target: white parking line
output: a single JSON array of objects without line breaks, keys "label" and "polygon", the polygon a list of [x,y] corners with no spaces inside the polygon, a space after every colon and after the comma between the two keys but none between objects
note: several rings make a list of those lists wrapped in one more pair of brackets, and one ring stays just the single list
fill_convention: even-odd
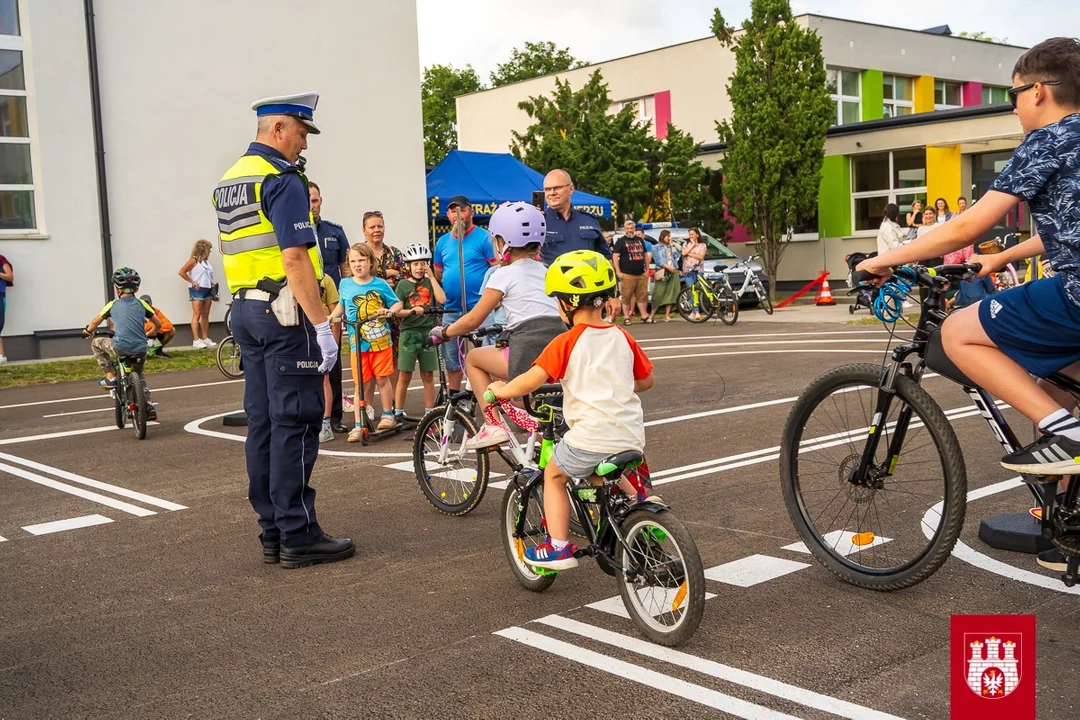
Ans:
[{"label": "white parking line", "polygon": [[114,409],[113,405],[108,407],[62,413],[46,414],[41,417],[44,418],[49,418],[70,416],[95,413],[106,412]]},{"label": "white parking line", "polygon": [[901,720],[901,718],[757,674],[688,654],[557,615],[550,615],[535,621],[542,624],[623,650],[677,666],[811,708],[854,720]]},{"label": "white parking line", "polygon": [[110,518],[95,514],[33,525],[23,527],[22,529],[31,534],[36,535],[48,534],[97,525],[111,523],[114,521]]},{"label": "white parking line", "polygon": [[0,460],[5,460],[37,471],[44,472],[69,481],[141,502],[148,505],[171,511],[177,511],[187,509],[185,506],[107,483],[102,482],[33,461],[0,452]]},{"label": "white parking line", "polygon": [[143,517],[156,514],[154,511],[117,500],[113,498],[62,483],[5,463],[0,463],[0,471],[5,472],[41,485],[110,507],[136,516]]},{"label": "white parking line", "polygon": [[658,690],[749,720],[798,720],[795,717],[698,685],[537,633],[516,626],[493,633],[502,637],[622,678],[631,680],[650,688]]},{"label": "white parking line", "polygon": [[[18,444],[20,443],[41,440],[45,440],[114,431],[120,429],[113,425],[100,427],[57,432],[3,439],[0,439],[0,445]],[[155,422],[151,422],[148,425],[158,424]]]}]

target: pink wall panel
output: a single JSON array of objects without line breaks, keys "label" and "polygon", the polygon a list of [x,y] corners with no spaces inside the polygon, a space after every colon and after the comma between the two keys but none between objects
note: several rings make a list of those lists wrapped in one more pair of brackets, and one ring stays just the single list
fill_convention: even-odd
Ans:
[{"label": "pink wall panel", "polygon": [[964,107],[978,106],[982,104],[982,83],[978,82],[965,82],[962,87],[962,99]]},{"label": "pink wall panel", "polygon": [[672,121],[671,99],[671,95],[670,91],[664,91],[654,94],[655,132],[657,138],[662,140],[666,138],[668,123]]}]

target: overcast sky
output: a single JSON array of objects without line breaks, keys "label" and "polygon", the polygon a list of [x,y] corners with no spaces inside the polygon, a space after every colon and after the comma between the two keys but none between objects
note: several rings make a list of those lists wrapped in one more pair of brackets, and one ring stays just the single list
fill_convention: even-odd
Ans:
[{"label": "overcast sky", "polygon": [[[738,26],[749,14],[750,0],[582,0],[544,3],[528,0],[417,0],[421,68],[435,64],[472,65],[486,84],[490,72],[526,41],[553,41],[560,47],[568,47],[576,58],[590,62],[597,62],[708,36],[712,10],[718,6],[730,25]],[[1054,29],[1074,35],[1080,34],[1080,0],[903,0],[899,2],[876,0],[793,0],[792,9],[797,15],[805,12],[919,30],[947,23],[954,33],[982,31],[1015,45],[1030,46],[1050,36]]]}]

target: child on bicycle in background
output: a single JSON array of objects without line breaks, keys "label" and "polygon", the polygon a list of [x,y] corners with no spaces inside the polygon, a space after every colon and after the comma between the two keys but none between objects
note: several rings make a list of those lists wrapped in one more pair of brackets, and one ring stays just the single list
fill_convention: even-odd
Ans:
[{"label": "child on bicycle in background", "polygon": [[[353,277],[342,278],[339,288],[340,302],[331,315],[333,321],[345,316],[352,323],[361,323],[348,328],[354,383],[368,403],[373,399],[374,387],[378,386],[383,412],[376,430],[390,430],[397,426],[393,411],[393,395],[390,380],[394,367],[389,318],[401,309],[401,302],[386,281],[373,275],[373,268],[376,262],[374,251],[365,243],[356,243],[349,249],[348,260]],[[363,430],[362,413],[366,411],[357,398],[355,406],[355,426],[348,436],[348,442],[360,442]]]},{"label": "child on bicycle in background", "polygon": [[425,347],[425,341],[430,331],[436,325],[435,316],[423,314],[435,304],[442,305],[445,301],[445,294],[441,286],[429,269],[432,252],[428,245],[420,243],[409,244],[403,253],[406,275],[399,279],[394,291],[402,304],[402,309],[397,312],[400,329],[398,363],[399,376],[395,398],[395,411],[399,422],[404,419],[407,390],[418,362],[423,386],[425,413],[434,407],[435,399],[434,371],[438,369],[437,350],[432,346]]},{"label": "child on bicycle in background", "polygon": [[[604,321],[603,308],[615,293],[616,279],[612,264],[595,251],[578,250],[558,256],[546,272],[545,292],[557,300],[559,312],[570,329],[552,340],[530,369],[507,383],[496,381],[488,387],[499,400],[524,396],[546,383],[561,381],[564,396],[563,415],[570,429],[563,435],[544,471],[544,507],[549,539],[525,551],[525,561],[532,566],[560,570],[577,567],[576,548],[569,540],[570,501],[564,486],[570,478],[586,479],[599,484],[594,468],[611,454],[634,450],[643,451],[645,440],[643,412],[637,393],[650,389],[654,383],[652,364],[631,335],[621,327]],[[642,498],[624,477],[619,486],[632,497]]]},{"label": "child on bicycle in background", "polygon": [[144,324],[144,328],[150,340],[148,356],[153,355],[167,359],[172,357],[165,352],[164,348],[175,336],[175,327],[159,308],[153,305],[151,296],[143,295],[139,298],[152,308],[157,318],[160,322],[160,329],[155,334],[150,335],[154,329],[151,321],[147,320]]},{"label": "child on bicycle in background", "polygon": [[[104,337],[94,338],[91,343],[94,358],[106,375],[97,382],[102,388],[116,388],[118,383],[114,358],[120,356],[137,358],[131,367],[141,374],[145,398],[149,409],[148,419],[157,420],[156,406],[152,405],[150,391],[142,372],[148,349],[148,336],[160,332],[161,324],[151,306],[135,296],[141,284],[141,278],[135,270],[122,266],[113,273],[112,280],[117,297],[105,306],[82,331],[83,337],[90,338],[97,327],[107,319],[114,333],[112,338]],[[144,329],[144,321],[150,321],[151,330]]]},{"label": "child on bicycle in background", "polygon": [[1036,475],[1060,475],[1080,472],[1080,423],[1070,413],[1076,403],[1063,392],[1035,382],[1030,375],[1044,378],[1057,371],[1080,378],[1080,41],[1061,37],[1043,41],[1023,54],[1015,64],[1009,98],[1027,136],[985,196],[965,212],[904,247],[862,262],[858,268],[881,276],[891,274],[891,267],[937,257],[962,248],[983,236],[1022,201],[1027,201],[1040,234],[1000,254],[982,256],[980,278],[997,272],[1008,263],[1045,253],[1059,273],[1054,277],[1036,280],[1005,291],[949,316],[942,328],[942,343],[949,358],[973,381],[1009,404],[1038,425],[1042,436],[1030,445],[1005,456],[1000,463],[1009,470]]},{"label": "child on bicycle in background", "polygon": [[[319,438],[319,443],[332,442],[335,438],[331,424],[331,415],[333,407],[333,391],[331,385],[329,372],[323,375],[324,399],[324,413]],[[320,297],[325,314],[330,317],[339,303],[339,294],[332,277],[325,272],[319,282],[320,288]],[[340,346],[340,325],[336,323],[331,323],[332,333],[336,341]]]},{"label": "child on bicycle in background", "polygon": [[[493,272],[477,305],[468,313],[445,328],[437,327],[432,335],[433,342],[438,343],[476,330],[500,303],[507,315],[506,329],[511,334],[508,347],[481,347],[466,356],[465,370],[476,393],[481,411],[488,407],[481,393],[494,379],[505,380],[524,373],[553,339],[566,330],[556,300],[545,293],[545,267],[537,258],[546,237],[546,222],[543,212],[524,201],[500,205],[489,221],[488,230],[493,239],[504,244],[503,265]],[[504,427],[485,423],[478,434],[467,441],[466,448],[473,450],[496,446],[509,440],[509,432]]]}]

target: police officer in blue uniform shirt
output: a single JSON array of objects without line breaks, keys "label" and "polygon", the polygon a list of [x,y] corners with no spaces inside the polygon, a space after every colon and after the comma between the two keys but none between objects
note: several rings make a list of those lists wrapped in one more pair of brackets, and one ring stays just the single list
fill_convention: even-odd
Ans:
[{"label": "police officer in blue uniform shirt", "polygon": [[244,405],[249,425],[245,446],[249,483],[248,498],[258,516],[264,561],[292,568],[346,559],[356,552],[352,540],[327,537],[316,520],[314,490],[308,483],[319,449],[318,437],[323,413],[322,375],[339,359],[339,349],[322,306],[319,289],[322,263],[311,213],[307,181],[297,164],[309,134],[319,134],[312,117],[319,97],[316,93],[262,99],[252,105],[258,116],[257,139],[225,174],[213,192],[226,280],[233,296],[232,331],[244,357],[245,381]]},{"label": "police officer in blue uniform shirt", "polygon": [[[310,203],[323,264],[323,272],[333,279],[335,286],[339,286],[342,278],[343,266],[347,262],[349,242],[342,226],[322,218],[321,213],[323,201],[320,186],[308,180]],[[342,397],[342,371],[340,361],[329,371],[332,399],[332,405],[330,414],[332,431],[336,433],[348,433],[350,429],[342,423],[343,416]]]},{"label": "police officer in blue uniform shirt", "polygon": [[542,248],[541,259],[545,265],[550,265],[553,260],[560,255],[575,250],[592,250],[598,252],[610,260],[611,252],[596,217],[588,213],[572,208],[571,199],[574,188],[570,175],[565,170],[557,169],[548,173],[543,184],[546,204],[545,215],[547,230],[546,242]]}]

